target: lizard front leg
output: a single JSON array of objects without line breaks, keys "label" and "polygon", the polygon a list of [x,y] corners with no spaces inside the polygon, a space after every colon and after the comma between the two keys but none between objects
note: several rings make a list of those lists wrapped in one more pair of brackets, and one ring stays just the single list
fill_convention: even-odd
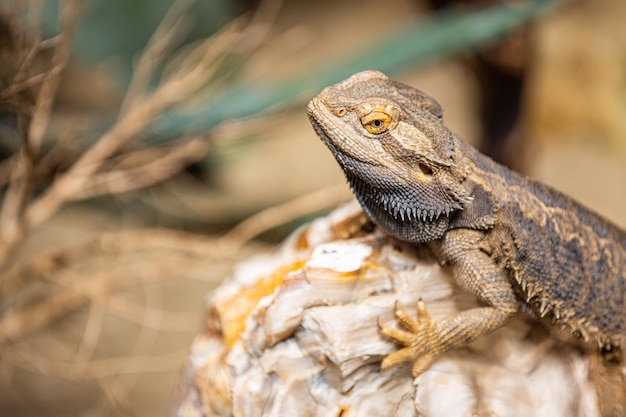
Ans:
[{"label": "lizard front leg", "polygon": [[490,307],[476,308],[442,320],[434,321],[429,317],[424,304],[421,300],[418,304],[418,319],[414,320],[398,307],[396,307],[396,316],[406,330],[402,330],[385,326],[381,322],[379,325],[383,334],[397,341],[405,347],[385,357],[381,364],[381,369],[386,369],[407,361],[414,361],[412,372],[415,378],[427,370],[435,359],[450,348],[462,346],[506,324],[512,313],[508,311]]},{"label": "lizard front leg", "polygon": [[385,369],[407,361],[414,361],[412,372],[414,376],[418,376],[426,370],[438,356],[449,349],[465,345],[503,326],[518,310],[518,304],[513,291],[505,275],[495,264],[488,254],[477,248],[476,241],[468,239],[466,234],[462,239],[454,241],[454,230],[445,238],[441,247],[436,248],[444,262],[450,264],[457,282],[460,286],[474,295],[487,306],[465,311],[451,317],[436,321],[431,319],[423,302],[418,302],[418,319],[414,320],[396,305],[395,315],[405,330],[396,329],[379,324],[383,334],[397,341],[406,347],[385,357],[380,368]]}]

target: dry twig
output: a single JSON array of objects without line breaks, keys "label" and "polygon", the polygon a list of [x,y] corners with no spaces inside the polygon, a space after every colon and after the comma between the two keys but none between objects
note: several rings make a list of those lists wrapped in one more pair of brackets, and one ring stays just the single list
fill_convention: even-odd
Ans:
[{"label": "dry twig", "polygon": [[[345,201],[348,196],[345,185],[341,184],[306,195],[263,211],[243,221],[230,232],[218,239],[172,230],[140,230],[107,234],[77,246],[54,251],[34,259],[24,268],[12,271],[5,279],[1,294],[8,294],[20,287],[25,279],[38,276],[55,277],[53,282],[63,285],[65,289],[34,304],[19,308],[3,316],[0,320],[0,345],[47,325],[59,317],[88,303],[106,297],[125,286],[136,284],[136,278],[142,272],[126,266],[90,276],[89,278],[68,276],[66,266],[102,251],[109,254],[134,252],[147,249],[168,248],[182,251],[187,256],[192,254],[203,260],[212,259],[229,262],[240,248],[256,236],[270,229]],[[154,279],[164,279],[174,270],[179,258],[161,259],[149,267],[154,270]],[[127,303],[113,300],[110,305],[115,310],[121,309],[138,317],[139,311]],[[149,318],[149,313],[145,308],[142,312],[146,327],[153,327],[155,322]]]},{"label": "dry twig", "polygon": [[233,259],[224,257],[225,251],[219,249],[224,245],[219,241],[212,238],[171,229],[143,229],[103,234],[97,238],[72,247],[53,250],[33,258],[23,265],[17,266],[3,275],[3,284],[0,288],[0,297],[14,293],[30,279],[37,277],[52,277],[67,266],[102,253],[113,255],[123,253],[138,252],[143,250],[158,249],[181,250],[185,253],[208,259],[224,259],[227,263]]},{"label": "dry twig", "polygon": [[74,283],[70,286],[65,286],[63,290],[54,292],[33,305],[28,305],[5,313],[0,321],[0,346],[36,330],[48,325],[67,313],[85,305],[95,299],[100,300],[105,299],[114,292],[129,286],[137,285],[139,276],[153,280],[161,280],[171,278],[180,267],[181,261],[180,256],[170,255],[151,262],[147,265],[132,266],[124,265],[108,269],[104,272],[91,275],[88,280],[72,277],[71,275],[67,278]]},{"label": "dry twig", "polygon": [[[67,202],[108,194],[119,194],[150,186],[171,176],[210,151],[215,144],[202,137],[187,138],[165,147],[140,147],[135,144],[164,111],[210,91],[211,82],[226,54],[236,48],[250,49],[258,45],[280,6],[280,0],[266,0],[263,9],[246,29],[239,20],[213,37],[187,48],[169,61],[155,87],[149,87],[155,79],[156,67],[164,62],[181,34],[184,10],[189,1],[177,0],[137,63],[133,80],[114,124],[80,155],[61,173],[55,172],[61,151],[80,141],[56,137],[50,147],[43,147],[53,114],[52,107],[59,81],[68,62],[70,41],[80,14],[83,0],[68,0],[64,5],[62,32],[46,40],[34,39],[34,45],[20,55],[18,69],[12,84],[0,92],[0,101],[27,91],[35,92],[36,102],[19,151],[0,165],[0,189],[5,192],[0,214],[0,298],[6,299],[37,280],[46,285],[47,292],[39,298],[30,294],[3,311],[0,317],[0,344],[4,361],[14,366],[72,379],[113,378],[100,382],[105,399],[112,407],[129,408],[127,397],[129,382],[117,377],[122,374],[178,368],[181,352],[145,358],[145,352],[153,351],[155,343],[154,329],[171,331],[188,330],[197,322],[186,314],[171,314],[162,308],[160,290],[151,293],[151,283],[174,277],[181,265],[211,259],[221,265],[230,265],[239,249],[262,232],[311,213],[330,207],[347,198],[345,186],[329,188],[266,210],[244,221],[229,233],[218,239],[170,230],[141,230],[106,234],[86,243],[36,256],[13,266],[9,260],[29,232],[49,219]],[[38,352],[28,351],[28,343],[19,343],[20,339],[85,306],[89,306],[89,315],[79,350],[72,363],[48,360]],[[97,361],[92,359],[102,338],[103,317],[110,312],[142,327],[129,356]],[[99,271],[78,272],[74,267],[100,255],[113,256],[163,248],[167,256],[131,265],[115,264]],[[133,286],[143,288],[148,305],[139,305],[120,295],[121,290]],[[31,66],[42,50],[52,51],[47,69],[33,74]],[[38,195],[32,191],[35,185],[43,189]]]},{"label": "dry twig", "polygon": [[[0,216],[0,264],[0,266],[23,235],[24,219],[23,215],[31,188],[31,175],[50,117],[52,105],[60,80],[62,69],[66,66],[69,59],[70,45],[80,12],[83,0],[75,0],[66,3],[62,11],[61,23],[62,31],[54,48],[50,65],[51,70],[44,73],[33,113],[30,119],[27,135],[16,158],[13,158],[13,166],[11,170],[11,179],[5,195]],[[16,79],[22,78],[22,73],[18,71]],[[24,61],[28,61],[33,54],[29,53]],[[13,89],[19,91],[21,86]]]},{"label": "dry twig", "polygon": [[[208,82],[218,68],[221,59],[241,37],[238,25],[232,25],[214,37],[202,42],[178,60],[178,66],[165,75],[153,91],[146,91],[148,81],[152,79],[156,62],[162,60],[179,32],[183,12],[188,2],[181,0],[175,4],[139,60],[138,68],[116,123],[87,150],[37,198],[32,199],[31,192],[34,168],[51,113],[51,107],[61,74],[69,55],[69,43],[78,15],[80,0],[66,3],[63,13],[63,31],[58,35],[49,70],[32,78],[17,76],[21,81],[13,84],[12,91],[4,90],[4,94],[23,89],[43,79],[26,139],[17,156],[12,159],[11,175],[0,216],[0,268],[4,265],[29,230],[48,220],[66,202],[108,193],[126,192],[149,186],[174,174],[190,163],[202,157],[209,149],[209,145],[199,138],[182,143],[175,150],[150,163],[132,170],[121,171],[104,169],[108,160],[117,155],[130,143],[134,141],[168,108],[190,98]],[[29,52],[23,62],[30,62],[34,53]]]},{"label": "dry twig", "polygon": [[134,74],[123,101],[120,107],[119,113],[120,117],[127,114],[130,108],[138,103],[147,93],[148,86],[156,70],[165,58],[167,53],[181,36],[182,24],[184,19],[184,15],[193,1],[187,0],[179,0],[174,3],[165,16],[151,37],[146,47],[142,53],[134,69]]},{"label": "dry twig", "polygon": [[214,70],[214,60],[225,53],[235,40],[234,34],[227,31],[219,36],[217,41],[207,48],[204,44],[204,53],[190,62],[188,67],[180,69],[178,73],[168,79],[147,97],[139,102],[90,148],[77,160],[67,172],[57,178],[41,197],[36,200],[25,210],[25,226],[31,228],[40,224],[57,211],[62,204],[78,195],[104,162],[132,140],[162,112],[170,106],[186,98],[194,91],[206,83]]},{"label": "dry twig", "polygon": [[235,251],[255,237],[265,232],[274,228],[310,214],[324,210],[338,205],[339,203],[348,201],[351,197],[345,184],[341,184],[319,190],[309,194],[298,197],[282,204],[265,209],[241,222],[231,229],[222,239],[227,242],[231,250]]},{"label": "dry twig", "polygon": [[28,352],[23,346],[19,349],[11,347],[3,351],[3,358],[18,367],[41,373],[69,379],[99,379],[118,375],[148,373],[176,369],[180,366],[180,360],[187,352],[187,348],[179,351],[169,352],[161,355],[117,357],[91,361],[86,363],[78,363],[52,360],[44,358],[37,352]]},{"label": "dry twig", "polygon": [[[203,158],[211,147],[211,143],[204,138],[192,138],[174,146],[167,147],[162,150],[161,154],[142,165],[126,169],[111,170],[100,174],[93,174],[78,192],[71,199],[76,200],[90,198],[101,195],[125,193],[150,186],[169,178],[180,171],[185,167]],[[156,149],[149,149],[149,154],[154,154]]]}]

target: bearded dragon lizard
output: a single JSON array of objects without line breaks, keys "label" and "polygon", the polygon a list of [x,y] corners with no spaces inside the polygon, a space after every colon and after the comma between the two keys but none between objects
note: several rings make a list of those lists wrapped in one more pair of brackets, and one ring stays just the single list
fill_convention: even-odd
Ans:
[{"label": "bearded dragon lizard", "polygon": [[384,358],[380,367],[384,369],[406,361],[414,361],[413,374],[417,376],[425,371],[437,357],[447,350],[464,345],[507,324],[514,315],[525,313],[545,322],[572,341],[600,350],[616,351],[623,346],[626,327],[626,232],[562,193],[495,163],[448,129],[442,121],[442,109],[437,101],[419,90],[395,81],[376,71],[364,71],[325,89],[308,104],[308,116],[316,132],[331,151],[343,170],[352,189],[368,217],[388,234],[402,241],[427,244],[440,263],[450,267],[459,286],[476,296],[483,305],[440,320],[431,320],[423,303],[418,303],[418,319],[414,320],[396,305],[395,315],[405,330],[380,325],[382,333],[406,346]]}]

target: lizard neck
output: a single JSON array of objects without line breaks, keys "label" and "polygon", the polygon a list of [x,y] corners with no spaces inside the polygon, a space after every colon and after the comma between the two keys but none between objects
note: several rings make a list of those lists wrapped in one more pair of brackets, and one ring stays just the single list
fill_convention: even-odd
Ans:
[{"label": "lizard neck", "polygon": [[359,202],[372,221],[392,236],[403,241],[414,243],[433,241],[441,238],[447,229],[450,221],[449,212],[441,212],[436,216],[428,217],[429,215],[422,217],[416,210],[415,202],[401,194],[401,190],[385,190],[376,188],[357,177],[346,172],[347,178]]}]

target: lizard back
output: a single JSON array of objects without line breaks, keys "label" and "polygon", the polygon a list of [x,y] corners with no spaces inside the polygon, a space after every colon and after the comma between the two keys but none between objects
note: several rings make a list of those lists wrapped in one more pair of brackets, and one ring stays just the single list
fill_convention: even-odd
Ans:
[{"label": "lizard back", "polygon": [[626,330],[626,232],[568,196],[544,184],[521,175],[495,162],[460,142],[464,155],[470,156],[473,169],[472,181],[492,195],[499,206],[499,223],[490,234],[496,245],[497,241],[506,242],[496,259],[507,271],[518,294],[536,315],[561,324],[583,341],[605,346],[620,345]]}]

